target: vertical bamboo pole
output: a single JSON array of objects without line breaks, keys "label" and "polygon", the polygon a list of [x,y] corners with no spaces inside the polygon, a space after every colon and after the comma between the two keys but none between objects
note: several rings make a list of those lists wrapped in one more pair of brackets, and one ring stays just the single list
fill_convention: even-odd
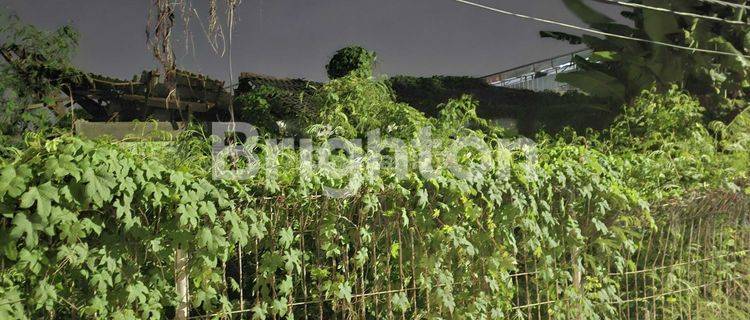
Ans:
[{"label": "vertical bamboo pole", "polygon": [[175,286],[178,296],[178,305],[176,309],[175,318],[177,320],[187,320],[189,315],[189,310],[188,297],[189,293],[188,270],[188,255],[182,248],[178,247],[175,251]]},{"label": "vertical bamboo pole", "polygon": [[[579,257],[581,249],[578,247],[574,247],[571,253],[572,277],[572,285],[575,291],[575,294],[580,296],[583,294],[582,283],[583,271],[579,263]],[[579,304],[574,306],[577,312],[574,319],[579,320],[584,318],[582,313],[583,311],[582,306]]]}]

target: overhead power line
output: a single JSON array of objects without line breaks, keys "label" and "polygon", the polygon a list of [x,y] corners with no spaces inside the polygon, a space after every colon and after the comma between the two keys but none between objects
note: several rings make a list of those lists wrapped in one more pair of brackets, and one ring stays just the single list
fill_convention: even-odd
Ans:
[{"label": "overhead power line", "polygon": [[664,42],[645,39],[606,32],[590,28],[573,25],[552,20],[535,17],[495,8],[465,0],[454,0],[454,1],[483,9],[497,13],[512,16],[519,18],[545,23],[595,34],[616,38],[669,47],[694,52],[708,53],[727,56],[740,56],[746,58],[750,58],[750,55],[738,54],[729,52],[712,50],[708,49],[695,48]]},{"label": "overhead power line", "polygon": [[728,1],[712,0],[699,0],[699,1],[707,3],[715,4],[725,6],[737,8],[746,9],[750,9],[750,6],[742,4],[727,2]]},{"label": "overhead power line", "polygon": [[621,5],[622,6],[649,10],[674,14],[677,15],[695,18],[727,23],[731,24],[742,25],[750,25],[749,23],[742,21],[734,20],[730,20],[717,17],[698,14],[689,12],[677,11],[661,7],[657,7],[641,4],[631,2],[627,2],[615,0],[597,0],[600,1]]}]

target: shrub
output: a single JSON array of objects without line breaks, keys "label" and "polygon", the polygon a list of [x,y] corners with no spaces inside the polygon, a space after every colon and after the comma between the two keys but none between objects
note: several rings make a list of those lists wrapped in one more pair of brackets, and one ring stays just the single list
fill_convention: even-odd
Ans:
[{"label": "shrub", "polygon": [[391,135],[403,138],[411,138],[419,128],[428,124],[427,118],[419,111],[404,103],[398,103],[394,101],[392,92],[386,83],[382,81],[359,77],[355,75],[351,75],[333,80],[326,84],[311,99],[315,111],[305,117],[307,132],[315,136],[325,131],[330,132],[324,136],[336,135],[351,138],[365,135],[368,131],[378,129]]},{"label": "shrub", "polygon": [[351,46],[338,50],[326,66],[328,76],[332,80],[346,76],[353,73],[359,76],[368,77],[372,75],[372,70],[376,60],[376,54],[362,47],[356,46]]}]

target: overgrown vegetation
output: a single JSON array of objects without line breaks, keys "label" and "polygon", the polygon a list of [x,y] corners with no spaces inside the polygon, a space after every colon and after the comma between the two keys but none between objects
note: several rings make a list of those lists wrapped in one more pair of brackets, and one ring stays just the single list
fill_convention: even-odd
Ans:
[{"label": "overgrown vegetation", "polygon": [[[747,149],[726,150],[701,124],[699,103],[674,88],[666,95],[648,91],[626,110],[605,138],[573,134],[539,139],[537,162],[526,161],[528,149],[504,149],[500,136],[459,126],[474,117],[472,101],[466,99],[449,102],[434,124],[408,105],[393,103],[384,84],[359,77],[346,77],[329,83],[319,94],[320,114],[305,121],[309,132],[328,127],[331,135],[359,137],[376,128],[399,137],[419,140],[418,126],[429,126],[435,133],[435,153],[427,159],[414,147],[406,146],[405,153],[419,165],[432,164],[432,176],[415,172],[399,179],[392,167],[364,168],[344,177],[323,166],[300,167],[299,151],[262,146],[261,160],[279,152],[277,177],[263,168],[255,178],[245,181],[210,180],[210,150],[202,138],[185,137],[167,146],[144,145],[128,146],[109,141],[85,141],[67,135],[51,139],[31,135],[22,149],[5,150],[14,156],[3,158],[0,200],[2,209],[2,316],[18,318],[66,318],[74,314],[95,318],[168,318],[175,303],[172,250],[178,247],[189,249],[192,314],[219,313],[241,308],[237,297],[242,287],[243,300],[256,318],[313,315],[353,315],[461,318],[508,317],[516,286],[505,280],[520,260],[535,257],[539,268],[554,268],[555,277],[588,276],[577,283],[568,281],[562,294],[573,302],[559,302],[552,317],[565,318],[578,314],[606,314],[608,297],[602,299],[592,281],[606,285],[608,276],[595,273],[612,256],[627,262],[626,244],[635,232],[660,228],[653,216],[658,203],[696,190],[731,189],[748,174],[731,165],[731,158]],[[461,152],[458,161],[466,165],[468,176],[458,177],[438,151],[447,150],[456,139],[476,137],[492,145],[491,154]],[[324,187],[343,187],[355,179],[361,188],[348,199],[321,198]],[[358,299],[355,294],[410,287],[421,288],[413,293],[394,293],[387,299]],[[325,300],[320,309],[291,307],[295,302]],[[236,268],[227,267],[240,252],[244,258],[242,282]],[[363,163],[382,154],[360,149]]]},{"label": "overgrown vegetation", "polygon": [[238,120],[249,123],[265,131],[264,133],[270,133],[275,135],[300,134],[298,124],[300,115],[311,110],[307,107],[308,94],[304,92],[293,92],[284,90],[270,86],[262,86],[250,92],[239,96],[235,101],[235,105],[239,111],[239,115]]},{"label": "overgrown vegetation", "polygon": [[63,71],[54,77],[67,77],[71,78],[82,77],[70,64],[71,55],[77,47],[78,33],[69,26],[62,27],[53,32],[42,31],[34,27],[21,23],[17,17],[0,13],[0,36],[6,41],[0,48],[0,54],[10,57],[16,49],[21,48],[15,64],[0,63],[0,112],[0,143],[6,144],[11,143],[24,132],[45,129],[55,124],[58,116],[63,117],[65,113],[56,115],[53,111],[60,103],[60,87],[39,66],[39,57],[43,57],[44,65]]},{"label": "overgrown vegetation", "polygon": [[477,102],[476,114],[485,119],[516,119],[518,133],[531,137],[540,132],[557,133],[567,127],[583,132],[588,128],[600,130],[606,128],[618,114],[604,107],[612,102],[606,99],[592,97],[576,92],[562,94],[551,92],[536,92],[489,86],[480,78],[438,76],[423,78],[404,76],[398,76],[388,79],[388,83],[392,87],[397,100],[408,104],[434,118],[439,112],[439,105],[451,99],[457,99],[468,94]]},{"label": "overgrown vegetation", "polygon": [[[0,318],[106,319],[171,318],[178,303],[174,285],[174,249],[188,252],[191,315],[230,319],[230,312],[241,310],[252,319],[309,318],[504,319],[517,316],[523,290],[552,291],[559,298],[537,309],[543,319],[617,319],[617,307],[627,290],[620,275],[655,266],[657,262],[638,258],[649,246],[636,240],[672,227],[664,206],[672,201],[692,203],[692,194],[728,193],[735,199],[748,196],[748,110],[728,125],[703,122],[703,108],[696,98],[674,86],[648,88],[626,104],[612,126],[603,131],[570,130],[536,136],[536,147],[509,143],[509,134],[477,115],[477,101],[464,95],[440,102],[432,119],[408,104],[394,100],[391,84],[356,72],[333,80],[304,99],[312,105],[294,124],[318,146],[328,137],[367,138],[372,131],[410,143],[400,145],[366,139],[367,148],[354,145],[346,152],[312,152],[301,145],[286,149],[272,142],[246,142],[259,161],[257,174],[246,180],[212,180],[214,165],[210,138],[197,128],[162,144],[83,139],[68,133],[26,132],[22,145],[0,147]],[[732,278],[746,286],[750,261],[745,257],[711,260],[702,269],[677,268],[662,278],[649,279],[649,285],[684,290],[667,297],[674,306],[707,306],[702,315],[717,309],[730,310],[735,318],[749,317],[750,311],[735,302],[749,300],[747,290],[699,295],[689,288]],[[277,110],[273,99],[290,98],[267,88],[240,100],[271,136],[282,131],[277,122],[295,111]],[[692,261],[703,251],[716,250],[718,256],[748,246],[740,236],[746,225],[734,224],[717,230],[716,243],[687,250]],[[539,282],[514,280],[511,275],[532,266]],[[348,197],[325,197],[329,188],[349,189]],[[661,262],[683,258],[665,248]],[[404,176],[397,165],[399,155],[409,162]],[[663,310],[652,315],[658,318],[680,318]],[[636,294],[654,292],[643,288]]]},{"label": "overgrown vegetation", "polygon": [[725,55],[694,52],[653,44],[611,37],[602,38],[590,35],[573,35],[560,32],[542,32],[542,37],[550,37],[576,44],[584,44],[595,51],[590,59],[576,58],[575,62],[582,70],[560,75],[556,78],[594,96],[615,99],[620,104],[629,102],[643,91],[655,85],[663,92],[676,83],[698,98],[707,110],[707,119],[730,121],[740,111],[745,108],[750,84],[747,80],[750,65],[745,55],[750,53],[747,40],[748,26],[747,10],[741,5],[731,6],[699,0],[671,1],[667,0],[645,1],[644,5],[717,18],[713,20],[678,15],[674,13],[637,8],[630,8],[622,13],[629,23],[620,23],[592,8],[582,0],[563,0],[566,6],[584,22],[596,30],[693,48],[712,50],[729,53]]}]

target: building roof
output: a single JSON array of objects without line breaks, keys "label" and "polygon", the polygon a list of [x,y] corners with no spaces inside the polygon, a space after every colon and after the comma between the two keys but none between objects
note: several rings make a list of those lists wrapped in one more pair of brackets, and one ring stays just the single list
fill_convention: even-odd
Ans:
[{"label": "building roof", "polygon": [[320,83],[299,78],[280,78],[248,72],[244,72],[240,74],[238,91],[245,92],[256,89],[262,86],[269,86],[293,92],[308,92],[321,85]]}]

